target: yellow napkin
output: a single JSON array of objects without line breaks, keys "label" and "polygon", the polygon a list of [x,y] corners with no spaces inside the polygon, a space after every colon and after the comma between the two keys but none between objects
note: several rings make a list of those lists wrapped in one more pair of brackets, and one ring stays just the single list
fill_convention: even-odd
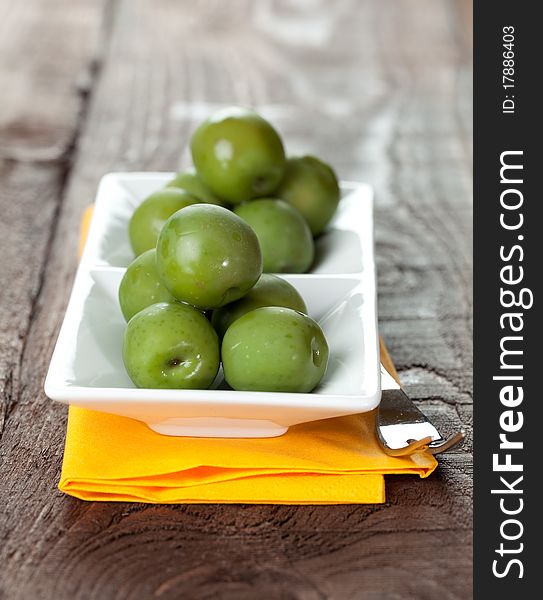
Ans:
[{"label": "yellow napkin", "polygon": [[[383,453],[375,437],[375,412],[313,422],[292,427],[281,437],[266,439],[178,438],[159,435],[140,422],[131,419],[70,406],[64,457],[59,490],[84,500],[131,501],[158,503],[240,503],[307,504],[379,503],[385,502],[384,474],[416,474],[425,478],[438,466],[435,458],[427,452],[420,452],[410,457],[392,458]],[[89,209],[83,217],[81,250],[91,217]],[[382,359],[386,367],[395,375],[394,369],[386,350],[382,346]]]}]

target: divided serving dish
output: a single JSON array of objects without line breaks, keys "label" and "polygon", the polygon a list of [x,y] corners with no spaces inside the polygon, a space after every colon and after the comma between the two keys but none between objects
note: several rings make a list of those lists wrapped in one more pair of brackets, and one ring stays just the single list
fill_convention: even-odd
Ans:
[{"label": "divided serving dish", "polygon": [[380,366],[377,327],[375,270],[373,248],[373,195],[371,187],[363,183],[341,182],[342,197],[337,213],[324,234],[316,240],[316,261],[310,274],[282,276],[296,287],[306,302],[310,316],[319,322],[329,343],[330,359],[325,377],[316,390],[309,394],[235,391],[227,387],[220,371],[211,389],[199,390],[137,389],[125,371],[122,359],[123,332],[126,326],[117,299],[118,287],[125,270],[134,257],[128,239],[128,221],[138,204],[173,178],[174,173],[110,173],[102,178],[98,190],[93,217],[65,316],[45,381],[45,392],[51,399],[81,407],[141,420],[157,433],[179,436],[215,437],[273,437],[283,434],[290,426],[304,422],[364,412],[374,409],[380,402]]}]

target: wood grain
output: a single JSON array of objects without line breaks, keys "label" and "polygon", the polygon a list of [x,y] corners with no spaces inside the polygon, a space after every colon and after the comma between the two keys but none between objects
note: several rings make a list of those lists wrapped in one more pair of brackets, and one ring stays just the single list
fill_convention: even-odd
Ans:
[{"label": "wood grain", "polygon": [[65,409],[47,401],[41,388],[75,270],[78,222],[83,209],[92,199],[100,176],[110,170],[172,169],[189,164],[187,142],[196,122],[216,106],[233,103],[253,104],[279,126],[291,153],[312,152],[333,163],[341,177],[367,180],[377,188],[376,226],[381,330],[407,391],[442,430],[471,426],[471,43],[469,2],[446,0],[276,1],[68,0],[0,1],[4,34],[0,38],[2,96],[0,117],[1,245],[4,267],[0,275],[0,390],[2,394],[0,456],[0,595],[10,599],[248,598],[464,599],[471,596],[471,435],[465,447],[441,458],[439,470],[427,480],[398,476],[387,481],[387,504],[378,506],[299,507],[259,506],[149,506],[138,504],[82,502],[56,492],[64,439]]}]

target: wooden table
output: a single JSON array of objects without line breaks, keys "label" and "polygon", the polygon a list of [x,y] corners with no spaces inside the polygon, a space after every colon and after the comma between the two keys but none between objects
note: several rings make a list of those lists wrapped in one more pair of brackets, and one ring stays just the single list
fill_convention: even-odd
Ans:
[{"label": "wooden table", "polygon": [[196,121],[220,104],[253,104],[277,124],[291,153],[312,152],[333,163],[342,178],[369,181],[377,190],[376,231],[379,278],[380,327],[408,392],[444,432],[471,425],[471,6],[468,0],[276,0],[0,0],[0,238],[2,265],[0,272],[0,597],[7,599],[287,598],[429,599],[464,599],[471,596],[471,435],[463,448],[441,457],[439,470],[428,479],[389,477],[386,504],[371,506],[149,506],[141,504],[87,503],[62,495],[56,488],[61,465],[67,408],[51,403],[43,394],[43,381],[74,276],[79,218],[92,199],[101,175],[111,170],[170,170],[189,164],[187,141]]}]

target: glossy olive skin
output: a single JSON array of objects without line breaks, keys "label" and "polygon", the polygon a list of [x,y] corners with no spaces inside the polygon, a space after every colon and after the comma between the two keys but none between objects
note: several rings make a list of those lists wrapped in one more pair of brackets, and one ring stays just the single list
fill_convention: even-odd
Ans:
[{"label": "glossy olive skin", "polygon": [[128,374],[136,386],[142,388],[205,389],[209,387],[217,374],[220,362],[219,343],[217,335],[209,322],[203,314],[195,308],[178,303],[159,303],[150,306],[139,312],[129,321],[125,332],[123,348],[123,360]]},{"label": "glossy olive skin", "polygon": [[273,193],[283,176],[285,164],[285,155],[282,141],[275,129],[265,120],[252,110],[236,107],[231,107],[218,111],[200,125],[193,135],[191,141],[192,158],[198,174],[202,181],[214,194],[232,204],[237,204],[255,197],[263,197]]},{"label": "glossy olive skin", "polygon": [[262,256],[257,237],[253,230],[239,217],[225,208],[208,204],[197,204],[186,208],[172,215],[161,231],[157,245],[157,267],[160,278],[176,299],[193,305],[203,310],[219,307],[238,299],[248,292],[258,280],[262,272]]},{"label": "glossy olive skin", "polygon": [[129,240],[136,256],[156,246],[158,236],[164,224],[172,214],[181,209],[199,202],[196,198],[184,191],[177,188],[172,187],[160,190],[152,194],[143,201],[134,212],[129,223]]},{"label": "glossy olive skin", "polygon": [[156,250],[153,248],[139,255],[128,267],[121,281],[118,294],[121,310],[126,321],[130,320],[134,315],[148,306],[161,302],[174,302],[175,299],[163,284],[159,278],[156,266]]},{"label": "glossy olive skin", "polygon": [[213,311],[211,322],[221,339],[231,324],[245,314],[257,308],[268,306],[286,307],[307,314],[307,308],[303,299],[294,286],[280,277],[270,274],[263,273],[253,288],[242,298]]},{"label": "glossy olive skin", "polygon": [[322,233],[336,211],[340,198],[340,191],[338,181],[335,173],[329,165],[312,156],[288,158],[284,176],[275,194],[275,195],[296,207],[302,214],[308,223],[313,235],[316,236]]},{"label": "glossy olive skin", "polygon": [[263,258],[263,271],[269,273],[303,273],[309,270],[314,260],[314,244],[311,231],[306,221],[298,210],[286,202],[275,199],[258,199],[235,207],[234,212],[249,224],[254,230],[259,240]]},{"label": "glossy olive skin", "polygon": [[167,188],[171,187],[181,189],[202,202],[222,206],[226,206],[226,203],[210,191],[199,178],[196,172],[190,171],[178,172],[175,177],[166,186]]},{"label": "glossy olive skin", "polygon": [[329,351],[327,342],[322,331],[317,323],[307,316],[288,308],[262,307],[247,313],[232,324],[228,329],[223,339],[221,352],[225,377],[228,384],[235,390],[281,392],[310,392],[318,385],[325,373],[328,361]]}]

